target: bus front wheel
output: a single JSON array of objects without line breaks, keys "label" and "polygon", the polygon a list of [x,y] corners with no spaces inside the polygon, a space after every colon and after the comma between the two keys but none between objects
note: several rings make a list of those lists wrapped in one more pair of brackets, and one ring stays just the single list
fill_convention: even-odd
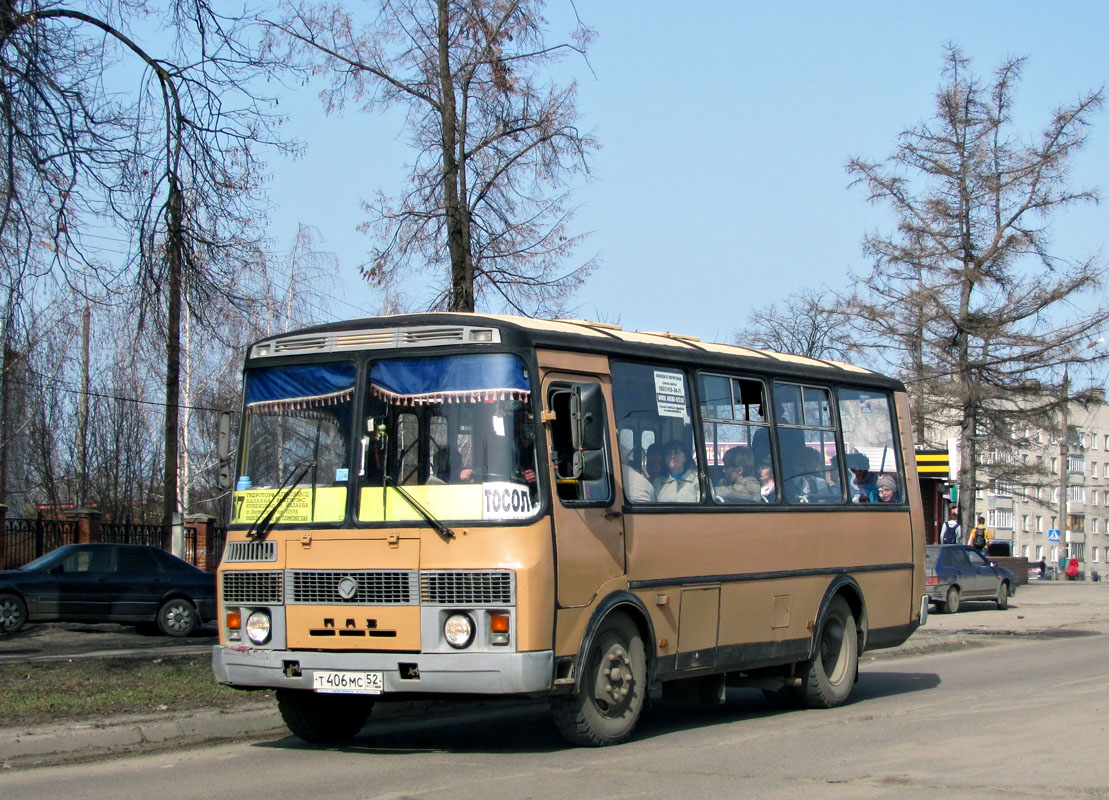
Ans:
[{"label": "bus front wheel", "polygon": [[644,643],[637,627],[627,616],[620,614],[605,621],[592,642],[584,664],[580,689],[577,694],[551,697],[552,712],[559,731],[571,743],[587,746],[603,746],[621,743],[631,735],[642,711],[646,694],[646,661]]},{"label": "bus front wheel", "polygon": [[850,695],[856,678],[858,665],[858,638],[856,621],[849,605],[842,596],[836,596],[829,605],[819,628],[816,651],[813,658],[804,665],[798,699],[806,706],[812,708],[832,708],[843,704]]},{"label": "bus front wheel", "polygon": [[339,694],[320,694],[306,690],[278,689],[276,693],[279,710],[286,725],[295,736],[309,743],[341,743],[351,740],[365,725],[373,706],[373,699],[363,695]]}]

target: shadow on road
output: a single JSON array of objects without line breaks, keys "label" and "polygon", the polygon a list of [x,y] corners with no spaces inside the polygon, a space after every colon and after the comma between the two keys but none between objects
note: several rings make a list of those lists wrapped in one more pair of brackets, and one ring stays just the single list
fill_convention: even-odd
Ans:
[{"label": "shadow on road", "polygon": [[937,688],[942,681],[937,673],[882,672],[868,669],[862,674],[852,693],[852,703],[857,703],[868,699],[891,696]]},{"label": "shadow on road", "polygon": [[[555,728],[546,701],[445,701],[439,709],[375,719],[374,715],[355,742],[340,746],[310,745],[293,736],[257,743],[257,747],[283,749],[325,750],[356,754],[398,755],[439,751],[461,754],[474,753],[548,753],[574,748],[562,739]],[[661,702],[656,691],[638,726],[632,740],[649,739],[679,731],[734,724],[753,719],[804,712],[773,707],[757,689],[728,689],[725,704],[707,706]],[[866,671],[860,678],[848,707],[858,707],[868,699],[928,690],[940,685],[940,677],[934,673],[879,672]]]}]

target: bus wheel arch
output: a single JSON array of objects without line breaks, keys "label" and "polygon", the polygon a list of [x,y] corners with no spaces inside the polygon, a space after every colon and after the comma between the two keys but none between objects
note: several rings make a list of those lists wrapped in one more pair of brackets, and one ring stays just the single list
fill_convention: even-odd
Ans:
[{"label": "bus wheel arch", "polygon": [[575,684],[572,693],[551,697],[551,707],[556,725],[563,737],[574,744],[592,746],[618,744],[630,737],[645,707],[654,670],[653,635],[649,617],[636,597],[626,593],[618,593],[604,601],[590,619],[575,664]]},{"label": "bus wheel arch", "polygon": [[809,659],[800,665],[800,685],[795,690],[799,703],[810,708],[831,708],[841,705],[847,701],[858,675],[858,659],[865,646],[866,637],[865,608],[861,593],[853,580],[846,578],[833,583],[826,594],[817,619]]}]

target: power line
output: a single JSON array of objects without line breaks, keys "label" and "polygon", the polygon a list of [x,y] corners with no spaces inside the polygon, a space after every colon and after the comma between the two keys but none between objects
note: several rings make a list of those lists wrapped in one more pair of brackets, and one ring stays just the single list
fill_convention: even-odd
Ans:
[{"label": "power line", "polygon": [[69,394],[86,395],[97,398],[159,407],[164,409],[172,407],[183,409],[222,413],[229,410],[220,408],[187,404],[168,404],[163,401],[154,401],[90,390],[86,391],[72,387],[60,380],[43,375],[28,367],[27,371],[39,379],[42,383],[35,383],[10,377],[7,378],[8,383],[33,389],[42,388],[42,384],[49,384],[58,390]]}]

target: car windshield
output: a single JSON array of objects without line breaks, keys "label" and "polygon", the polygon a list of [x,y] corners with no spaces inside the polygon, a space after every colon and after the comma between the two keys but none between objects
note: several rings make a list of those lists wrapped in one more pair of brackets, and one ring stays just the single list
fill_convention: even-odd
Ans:
[{"label": "car windshield", "polygon": [[359,519],[368,522],[419,521],[418,504],[438,520],[453,521],[527,519],[538,512],[535,427],[529,373],[521,358],[506,354],[470,354],[466,355],[376,361],[370,367],[361,440]]},{"label": "car windshield", "polygon": [[243,451],[234,494],[233,523],[253,523],[280,502],[273,519],[277,522],[341,521],[345,517],[356,366],[350,362],[260,367],[246,372],[244,391]]},{"label": "car windshield", "polygon": [[59,562],[74,548],[72,545],[62,547],[45,554],[18,568],[25,571],[33,571],[47,569],[55,563]]}]

